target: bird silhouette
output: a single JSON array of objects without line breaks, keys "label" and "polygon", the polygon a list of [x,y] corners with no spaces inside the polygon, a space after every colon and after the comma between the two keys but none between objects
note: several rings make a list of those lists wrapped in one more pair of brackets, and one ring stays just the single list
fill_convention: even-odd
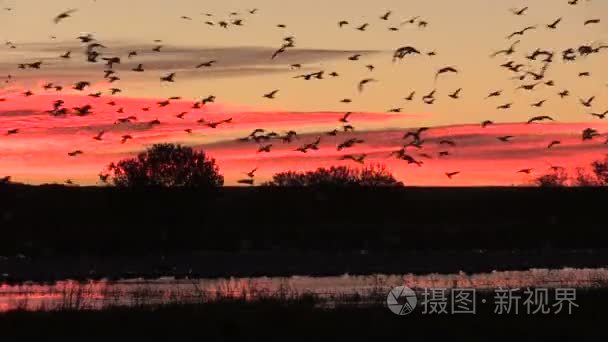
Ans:
[{"label": "bird silhouette", "polygon": [[268,99],[274,99],[276,94],[280,91],[278,90],[274,90],[262,96]]},{"label": "bird silhouette", "polygon": [[167,75],[160,78],[161,82],[174,82],[174,78],[176,74],[177,73],[171,73]]},{"label": "bird silhouette", "polygon": [[75,110],[78,116],[84,116],[90,114],[91,114],[92,106],[87,104],[88,105],[86,105],[79,107],[74,107],[73,110]]},{"label": "bird silhouette", "polygon": [[594,101],[595,97],[596,96],[593,96],[586,100],[582,99],[580,99],[580,102],[583,106],[588,107],[592,107],[592,102]]},{"label": "bird silhouette", "polygon": [[595,137],[599,136],[600,135],[598,131],[595,129],[591,128],[587,128],[583,130],[582,135],[582,139],[583,141],[587,140],[591,140]]},{"label": "bird silhouette", "polygon": [[445,174],[449,179],[453,179],[453,177],[460,174],[460,172],[458,171],[454,172],[446,172]]},{"label": "bird silhouette", "polygon": [[412,55],[419,55],[420,51],[415,48],[411,46],[406,46],[396,49],[393,55],[393,63],[397,60],[403,59],[405,56]]},{"label": "bird silhouette", "polygon": [[486,120],[481,123],[482,128],[486,128],[486,127],[494,124],[494,122],[490,120]]},{"label": "bird silhouette", "polygon": [[510,142],[512,138],[514,138],[513,136],[507,135],[508,136],[503,136],[497,137],[497,139],[503,142]]},{"label": "bird silhouette", "polygon": [[498,91],[491,92],[486,98],[487,100],[487,98],[498,97],[502,95],[502,90],[498,90]]},{"label": "bird silhouette", "polygon": [[339,121],[343,123],[347,123],[349,122],[348,119],[352,114],[352,112],[348,112],[344,114],[339,120]]},{"label": "bird silhouette", "polygon": [[70,152],[67,154],[71,157],[75,157],[84,153],[84,152],[80,150],[77,150]]},{"label": "bird silhouette", "polygon": [[121,137],[121,144],[123,144],[127,142],[129,140],[133,139],[134,138],[130,135],[126,134]]},{"label": "bird silhouette", "polygon": [[435,75],[435,81],[437,80],[440,75],[448,73],[458,73],[458,70],[455,68],[451,66],[447,66],[449,67],[444,67],[438,70]]},{"label": "bird silhouette", "polygon": [[356,28],[356,29],[360,31],[365,31],[366,29],[369,25],[370,24],[366,23]]},{"label": "bird silhouette", "polygon": [[552,29],[556,29],[558,24],[562,21],[562,18],[560,17],[550,24],[547,25],[547,28]]},{"label": "bird silhouette", "polygon": [[541,100],[541,101],[531,104],[531,106],[539,108],[543,106],[543,104],[547,101],[545,100]]},{"label": "bird silhouette", "polygon": [[525,14],[529,8],[528,7],[524,7],[520,9],[511,9],[511,11],[514,15],[521,16]]},{"label": "bird silhouette", "polygon": [[258,149],[257,153],[263,153],[263,152],[267,153],[271,152],[272,144],[269,144],[267,145],[262,146]]},{"label": "bird silhouette", "polygon": [[608,110],[602,113],[591,113],[591,115],[600,119],[605,119],[608,114]]},{"label": "bird silhouette", "polygon": [[197,65],[196,68],[211,67],[218,61],[214,60],[209,60],[211,61],[204,62]]},{"label": "bird silhouette", "polygon": [[561,141],[557,140],[553,140],[555,141],[550,142],[548,146],[546,147],[549,149],[551,149],[556,146],[561,144]]},{"label": "bird silhouette", "polygon": [[377,82],[377,80],[372,78],[367,78],[362,80],[361,80],[358,85],[358,91],[361,92],[364,90],[364,86],[368,84],[369,83],[373,82]]},{"label": "bird silhouette", "polygon": [[462,90],[462,88],[459,88],[451,94],[447,95],[451,98],[454,99],[458,99],[460,98],[459,95]]},{"label": "bird silhouette", "polygon": [[521,89],[525,90],[532,91],[540,84],[540,82],[536,82],[538,83],[528,84],[521,85],[515,89],[517,89],[517,90]]},{"label": "bird silhouette", "polygon": [[105,133],[105,131],[103,130],[101,131],[95,136],[92,138],[98,141],[101,141],[103,136]]},{"label": "bird silhouette", "polygon": [[201,100],[201,103],[204,105],[208,104],[206,103],[211,103],[215,102],[216,98],[214,95],[209,95],[209,96]]},{"label": "bird silhouette", "polygon": [[584,23],[585,26],[592,24],[597,24],[601,22],[601,20],[599,19],[588,19],[590,20],[586,20]]},{"label": "bird silhouette", "polygon": [[516,36],[523,36],[527,31],[534,30],[538,27],[535,26],[528,26],[523,29],[519,31],[516,31],[507,36],[507,39],[511,39]]},{"label": "bird silhouette", "polygon": [[340,160],[351,160],[355,162],[360,164],[364,164],[365,158],[368,156],[365,154],[361,154],[359,155],[346,155],[341,157]]},{"label": "bird silhouette", "polygon": [[356,145],[356,144],[360,144],[364,142],[362,139],[355,138],[351,138],[341,143],[337,146],[337,150],[340,151],[347,148],[350,148]]},{"label": "bird silhouette", "polygon": [[555,121],[552,117],[548,116],[537,116],[530,118],[527,122],[527,124],[530,124],[535,122],[548,120],[549,121]]},{"label": "bird silhouette", "polygon": [[70,15],[77,11],[76,9],[71,9],[57,15],[53,20],[55,24],[57,24],[61,22],[63,20],[72,16]]},{"label": "bird silhouette", "polygon": [[435,98],[434,96],[436,92],[436,90],[432,90],[430,93],[422,97],[424,103],[425,102],[427,104],[433,104],[435,100]]}]

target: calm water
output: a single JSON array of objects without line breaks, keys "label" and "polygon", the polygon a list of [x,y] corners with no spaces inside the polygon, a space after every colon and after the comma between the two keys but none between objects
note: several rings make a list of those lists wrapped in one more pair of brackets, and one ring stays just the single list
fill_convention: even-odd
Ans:
[{"label": "calm water", "polygon": [[435,287],[448,288],[452,287],[485,289],[502,288],[547,287],[567,287],[584,288],[608,286],[608,268],[599,269],[562,269],[558,270],[534,269],[527,271],[510,271],[468,275],[463,273],[444,275],[435,274],[425,275],[391,275],[320,277],[299,276],[280,278],[246,278],[179,280],[164,278],[152,281],[137,279],[118,281],[93,281],[82,283],[71,281],[59,282],[53,285],[28,284],[14,285],[0,285],[0,312],[15,310],[100,309],[110,306],[129,306],[153,304],[185,303],[215,300],[219,298],[236,298],[249,299],[263,297],[296,297],[303,294],[310,293],[329,300],[339,301],[340,296],[357,294],[366,297],[384,295],[394,286],[403,285],[418,289]]}]

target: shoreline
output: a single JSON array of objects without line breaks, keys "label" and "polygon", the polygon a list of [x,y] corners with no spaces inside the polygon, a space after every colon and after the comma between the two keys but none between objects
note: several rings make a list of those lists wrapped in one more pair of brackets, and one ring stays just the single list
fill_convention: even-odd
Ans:
[{"label": "shoreline", "polygon": [[10,283],[59,281],[64,280],[106,279],[113,280],[134,278],[157,279],[162,277],[189,278],[224,278],[309,276],[314,277],[349,275],[400,274],[453,274],[461,272],[471,274],[498,271],[522,271],[532,269],[593,268],[608,267],[608,249],[563,250],[553,249],[508,251],[448,251],[400,252],[392,251],[384,253],[370,252],[331,253],[323,252],[250,252],[233,253],[201,252],[188,255],[100,257],[83,256],[38,258],[10,258],[0,260],[0,282]]}]

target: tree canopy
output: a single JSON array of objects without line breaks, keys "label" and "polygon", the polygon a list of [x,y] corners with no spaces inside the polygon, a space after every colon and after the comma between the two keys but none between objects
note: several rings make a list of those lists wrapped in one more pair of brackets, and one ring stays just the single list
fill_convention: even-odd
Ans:
[{"label": "tree canopy", "polygon": [[403,183],[397,181],[391,173],[382,165],[372,165],[361,168],[352,168],[345,166],[333,166],[329,168],[319,168],[315,171],[299,172],[290,171],[278,173],[273,176],[272,180],[263,184],[265,186],[300,187],[348,187],[355,186],[374,187],[403,186]]},{"label": "tree canopy", "polygon": [[196,151],[189,147],[171,144],[156,144],[145,151],[132,158],[122,160],[117,163],[113,163],[108,166],[109,175],[103,176],[116,186],[121,187],[176,187],[199,188],[213,188],[222,186],[225,178],[219,173],[219,169],[214,159],[208,158],[203,151]]},{"label": "tree canopy", "polygon": [[597,160],[592,162],[588,168],[578,167],[573,174],[568,173],[565,169],[558,167],[553,167],[552,172],[539,176],[533,180],[533,184],[542,187],[571,186],[608,186],[608,155],[602,160]]}]

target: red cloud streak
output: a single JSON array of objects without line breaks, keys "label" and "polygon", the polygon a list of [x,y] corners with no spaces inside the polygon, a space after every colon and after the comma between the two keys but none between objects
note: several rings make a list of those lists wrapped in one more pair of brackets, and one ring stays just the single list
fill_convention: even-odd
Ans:
[{"label": "red cloud streak", "polygon": [[[348,122],[356,128],[356,132],[340,133],[334,138],[325,132],[342,128],[341,113],[256,112],[209,104],[199,109],[192,108],[194,101],[172,100],[168,106],[159,107],[160,100],[106,97],[95,98],[73,92],[60,95],[41,91],[34,96],[26,97],[17,92],[0,95],[4,100],[0,105],[0,176],[11,175],[15,181],[31,183],[62,182],[69,178],[81,184],[95,184],[99,173],[111,162],[133,155],[154,143],[171,142],[202,148],[216,159],[229,185],[234,184],[246,171],[258,167],[258,181],[269,179],[274,173],[289,170],[307,170],[334,165],[359,165],[353,162],[339,161],[345,154],[367,154],[366,163],[383,163],[401,180],[410,185],[442,186],[447,185],[472,186],[526,184],[537,174],[546,172],[550,164],[573,168],[603,157],[608,150],[604,136],[582,142],[581,131],[592,126],[602,134],[608,130],[608,126],[600,121],[584,123],[500,124],[483,128],[479,125],[462,125],[432,128],[422,134],[423,148],[408,147],[408,153],[423,162],[422,166],[409,165],[404,161],[389,157],[390,153],[399,149],[408,141],[403,139],[408,119],[418,117],[413,115],[374,113],[353,113]],[[254,142],[239,142],[237,138],[246,136],[256,127],[282,134],[289,130],[296,130],[300,136],[289,144],[277,139],[269,141],[273,145],[271,153],[258,153],[258,144]],[[57,118],[44,111],[52,109],[53,102],[60,98],[65,101],[64,106],[70,108],[91,104],[93,113],[86,116],[67,115]],[[315,140],[320,135],[322,142],[319,150],[306,153],[294,151],[297,147]],[[364,143],[338,152],[336,145],[352,137],[363,138]],[[232,118],[232,122],[213,128],[196,121],[213,122]],[[125,124],[116,124],[117,119],[135,115],[138,120]],[[523,168],[534,168],[532,176],[516,172]],[[500,142],[497,136],[513,135],[511,142]],[[444,174],[454,170],[462,173],[450,180]],[[125,134],[133,135],[133,139],[123,144],[120,137]],[[81,150],[85,153],[76,157],[67,156],[73,150]],[[102,130],[106,132],[100,142],[92,138]],[[558,140],[562,143],[548,150],[549,142]],[[6,135],[11,129],[19,129],[18,134]],[[455,145],[439,144],[443,140],[453,141]],[[149,124],[154,119],[161,121],[160,125]],[[440,152],[448,152],[447,156],[438,157]],[[186,112],[181,120],[175,115]],[[193,129],[193,134],[185,133],[185,129]]]}]

